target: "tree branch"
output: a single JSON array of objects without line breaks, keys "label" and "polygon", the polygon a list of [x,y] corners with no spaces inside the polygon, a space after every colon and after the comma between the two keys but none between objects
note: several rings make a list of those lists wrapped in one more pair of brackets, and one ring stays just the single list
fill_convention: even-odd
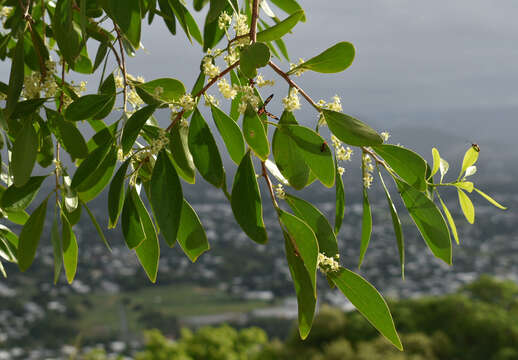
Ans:
[{"label": "tree branch", "polygon": [[257,22],[259,14],[259,0],[253,0],[252,9],[251,25],[250,30],[250,38],[252,43],[255,43],[256,41]]},{"label": "tree branch", "polygon": [[[128,112],[127,111],[127,76],[125,60],[124,51],[122,43],[122,39],[120,31],[117,26],[114,22],[114,27],[117,34],[117,38],[119,45],[121,56],[121,57],[118,61],[122,72],[124,84],[123,95],[124,99],[123,104],[124,113]],[[116,57],[118,58],[117,54]]]}]

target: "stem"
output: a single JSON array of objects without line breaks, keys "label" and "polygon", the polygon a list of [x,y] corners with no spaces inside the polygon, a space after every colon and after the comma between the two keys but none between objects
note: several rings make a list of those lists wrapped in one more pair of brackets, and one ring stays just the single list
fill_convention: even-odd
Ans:
[{"label": "stem", "polygon": [[259,14],[259,1],[257,0],[253,0],[252,9],[251,25],[250,30],[250,38],[252,43],[255,43],[256,41],[257,22]]},{"label": "stem", "polygon": [[[60,167],[61,167],[60,160],[60,143],[56,138],[55,153],[56,168],[55,171],[55,184],[56,202],[59,206],[59,191],[60,183],[59,185]],[[63,109],[64,97],[65,70],[66,63],[63,57],[62,60],[62,72],[60,101],[58,111],[61,115]]]},{"label": "stem", "polygon": [[122,39],[121,34],[117,25],[114,22],[114,27],[117,34],[117,38],[119,45],[121,56],[121,60],[119,64],[121,68],[122,73],[124,82],[124,87],[123,92],[124,90],[124,102],[123,100],[124,107],[124,111],[126,114],[127,110],[127,77],[125,61],[124,51],[122,43]]},{"label": "stem", "polygon": [[275,198],[275,196],[273,190],[273,186],[271,181],[268,175],[266,166],[264,161],[261,162],[262,168],[262,175],[265,179],[268,186],[268,188],[271,198],[274,207],[277,211],[279,208],[279,206]]},{"label": "stem", "polygon": [[[204,88],[194,95],[194,98],[197,98],[204,94],[208,89],[222,77],[224,76],[237,66],[239,63],[239,61],[236,61],[236,62],[227,68],[223,71],[217,76],[213,78],[206,84]],[[169,132],[180,120],[185,112],[185,109],[182,109],[171,123],[166,129],[166,132]]]},{"label": "stem", "polygon": [[315,108],[318,112],[321,112],[321,108],[314,102],[308,94],[289,77],[289,75],[283,71],[275,64],[271,61],[270,60],[269,65],[277,74],[278,74],[292,87],[296,88],[299,92],[306,100],[309,104]]}]

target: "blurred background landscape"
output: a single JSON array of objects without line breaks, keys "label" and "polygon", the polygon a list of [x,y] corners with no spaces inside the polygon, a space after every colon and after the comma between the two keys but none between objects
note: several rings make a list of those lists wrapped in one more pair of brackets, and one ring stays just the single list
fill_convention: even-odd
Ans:
[{"label": "blurred background landscape", "polygon": [[[23,359],[68,359],[78,351],[87,360],[103,360],[121,355],[142,360],[155,359],[382,359],[397,360],[474,359],[507,360],[518,359],[518,197],[517,186],[518,82],[516,2],[501,0],[498,5],[480,0],[436,1],[378,0],[367,2],[302,0],[309,18],[286,39],[293,60],[308,58],[340,40],[351,41],[358,51],[352,67],[339,76],[324,76],[307,73],[295,80],[317,100],[340,95],[344,111],[391,135],[389,143],[405,145],[431,162],[431,149],[435,146],[450,164],[450,178],[456,178],[465,151],[475,142],[481,147],[474,184],[508,207],[508,211],[500,211],[475,194],[476,224],[469,226],[461,213],[455,192],[443,194],[457,223],[461,244],[454,247],[452,268],[433,258],[402,206],[398,207],[404,228],[407,261],[405,279],[401,279],[397,247],[385,198],[376,180],[370,193],[374,224],[370,248],[359,272],[387,298],[407,352],[399,353],[388,344],[335,290],[330,290],[324,277],[319,278],[319,313],[310,337],[303,343],[296,339],[297,304],[284,254],[284,243],[270,204],[265,204],[265,219],[270,239],[266,247],[255,244],[240,230],[222,193],[212,188],[198,175],[196,186],[183,186],[185,198],[193,205],[205,227],[212,248],[192,264],[176,245],[172,250],[162,243],[158,282],[151,285],[133,254],[125,246],[120,229],[105,231],[114,252],[109,254],[84,213],[76,229],[80,252],[77,279],[69,286],[63,276],[57,285],[53,285],[53,256],[48,222],[34,265],[23,275],[16,267],[5,265],[9,278],[0,280],[0,360]],[[161,77],[179,78],[190,88],[199,70],[200,48],[188,45],[182,33],[171,38],[158,18],[152,26],[143,30],[143,50],[128,62],[129,72],[150,79]],[[361,192],[360,155],[356,153],[345,171],[346,218],[338,238],[342,265],[357,271],[361,228]],[[334,190],[314,184],[300,194],[332,219],[334,215]],[[277,80],[269,112],[280,113],[287,86]],[[106,229],[106,194],[91,202],[90,208]],[[307,106],[295,113],[300,122],[313,125],[317,115]],[[9,64],[0,64],[0,75],[5,82],[9,75]],[[230,181],[236,168],[227,161],[227,177]],[[163,125],[169,121],[166,111],[159,120]],[[265,69],[264,77],[271,80],[275,76]],[[89,91],[96,91],[97,83],[89,83]]]}]

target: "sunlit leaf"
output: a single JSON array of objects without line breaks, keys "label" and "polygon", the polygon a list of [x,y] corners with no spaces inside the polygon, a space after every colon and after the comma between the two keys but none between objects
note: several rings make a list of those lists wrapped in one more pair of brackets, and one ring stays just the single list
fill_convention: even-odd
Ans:
[{"label": "sunlit leaf", "polygon": [[78,261],[78,246],[76,237],[73,231],[70,223],[66,216],[63,214],[61,218],[62,226],[62,234],[63,256],[63,261],[65,272],[66,277],[69,284],[73,282],[76,274]]},{"label": "sunlit leaf", "polygon": [[281,38],[291,30],[304,16],[304,10],[299,10],[291,15],[287,18],[273,26],[257,33],[257,41],[262,42],[267,42],[276,40]]},{"label": "sunlit leaf", "polygon": [[0,200],[0,204],[2,209],[12,211],[20,211],[25,209],[33,201],[37,194],[43,182],[46,178],[46,176],[34,176],[29,179],[26,184],[20,187],[15,186],[14,184],[8,187],[3,194]]},{"label": "sunlit leaf", "polygon": [[359,263],[358,267],[360,267],[362,263],[370,241],[372,230],[372,217],[370,205],[368,197],[367,189],[363,186],[363,205],[362,226],[361,245],[360,252]]},{"label": "sunlit leaf", "polygon": [[508,208],[504,206],[503,206],[493,199],[488,195],[480,190],[476,188],[473,189],[488,201],[495,206],[503,210],[505,210]]},{"label": "sunlit leaf", "polygon": [[439,197],[440,202],[441,204],[452,233],[457,244],[458,246],[459,244],[459,239],[456,226],[452,216],[449,210],[443,201],[441,197]]},{"label": "sunlit leaf", "polygon": [[149,105],[137,111],[128,119],[123,129],[121,141],[122,149],[124,154],[126,154],[130,151],[139,135],[140,132],[145,123],[154,112],[156,108],[153,106]]},{"label": "sunlit leaf", "polygon": [[325,109],[322,111],[327,124],[331,132],[340,140],[350,145],[357,146],[368,146],[379,145],[383,143],[383,138],[374,130],[364,123],[348,115]]},{"label": "sunlit leaf", "polygon": [[180,222],[178,232],[178,241],[184,252],[192,262],[195,262],[202,253],[209,250],[210,246],[202,224],[198,216],[190,204],[184,199],[181,214]]},{"label": "sunlit leaf", "polygon": [[270,52],[266,44],[261,42],[257,42],[252,44],[241,49],[240,56],[240,68],[243,74],[244,75],[249,78],[254,78],[257,74],[257,69],[266,66],[270,60]]},{"label": "sunlit leaf", "polygon": [[348,68],[353,62],[355,55],[355,50],[353,45],[348,42],[340,42],[329,48],[323,52],[297,66],[289,71],[288,74],[292,74],[301,69],[324,73],[333,73],[340,72]]},{"label": "sunlit leaf", "polygon": [[214,121],[223,140],[224,141],[231,158],[236,164],[239,164],[245,152],[245,144],[242,132],[236,122],[218,108],[214,106],[211,106],[211,110]]},{"label": "sunlit leaf", "polygon": [[475,210],[472,202],[468,196],[464,191],[459,188],[457,188],[458,192],[459,203],[465,217],[470,224],[474,224],[475,214]]}]

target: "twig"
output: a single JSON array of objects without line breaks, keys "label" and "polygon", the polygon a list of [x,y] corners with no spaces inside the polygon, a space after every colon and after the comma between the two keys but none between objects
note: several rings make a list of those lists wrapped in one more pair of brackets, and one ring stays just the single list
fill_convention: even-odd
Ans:
[{"label": "twig", "polygon": [[273,190],[273,186],[271,181],[268,175],[266,166],[264,161],[261,162],[262,168],[262,175],[265,179],[268,186],[268,188],[272,201],[273,205],[276,210],[279,209],[279,206],[275,198],[275,196]]},{"label": "twig", "polygon": [[[37,45],[37,40],[33,30],[32,25],[34,25],[34,21],[32,17],[29,12],[30,8],[31,1],[28,0],[26,5],[24,6],[21,0],[19,0],[20,7],[23,9],[23,19],[27,22],[27,26],[29,30],[33,44],[34,49],[36,53],[38,59],[41,75],[41,81],[46,78],[46,74],[47,70],[38,46]],[[42,11],[44,14],[44,9]],[[45,23],[43,20],[43,24]],[[45,36],[45,34],[42,35]]]},{"label": "twig", "polygon": [[[194,98],[197,98],[204,94],[208,89],[222,77],[228,73],[233,69],[239,64],[239,61],[237,61],[231,65],[223,71],[217,76],[213,78],[206,84],[204,88],[194,95]],[[176,116],[174,120],[171,123],[166,129],[166,132],[169,132],[180,120],[185,112],[185,109],[182,109]]]},{"label": "twig", "polygon": [[[55,182],[56,204],[60,205],[59,204],[59,179],[60,173],[59,173],[61,165],[60,162],[60,143],[56,138],[55,153],[56,168],[55,171]],[[63,57],[62,59],[62,71],[61,88],[60,101],[58,111],[61,115],[63,109],[64,97],[65,72],[66,63]]]},{"label": "twig", "polygon": [[303,89],[299,86],[283,71],[275,64],[271,61],[270,60],[269,65],[269,66],[287,82],[290,86],[296,88],[299,92],[308,102],[311,105],[319,112],[321,112],[321,107],[319,107]]},{"label": "twig", "polygon": [[124,113],[128,112],[127,111],[127,77],[125,61],[124,51],[122,43],[122,37],[117,25],[114,23],[115,30],[117,34],[117,38],[119,45],[121,56],[120,62],[119,64],[122,72],[124,84],[124,90],[123,88],[124,98]]},{"label": "twig", "polygon": [[250,31],[250,38],[252,43],[255,43],[256,41],[257,22],[259,14],[259,1],[257,0],[253,0],[252,9],[252,13]]}]

